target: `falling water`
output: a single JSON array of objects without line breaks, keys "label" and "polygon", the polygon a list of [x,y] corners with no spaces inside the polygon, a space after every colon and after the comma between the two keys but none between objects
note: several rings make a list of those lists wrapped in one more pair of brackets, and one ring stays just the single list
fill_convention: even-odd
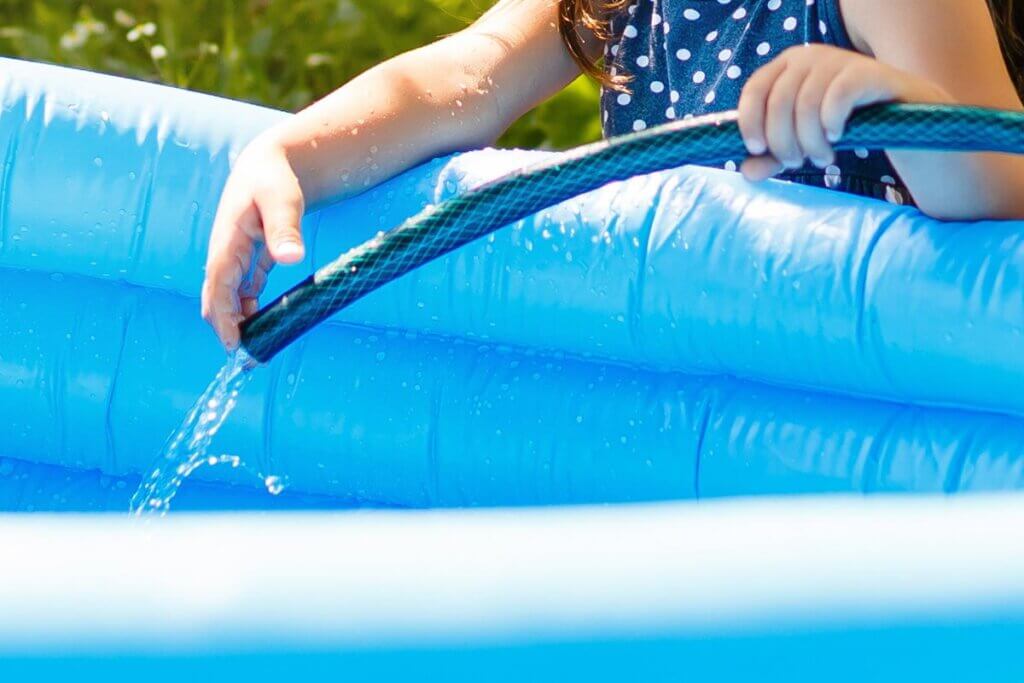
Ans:
[{"label": "falling water", "polygon": [[[207,456],[212,440],[236,405],[238,394],[251,377],[255,362],[242,350],[233,355],[192,407],[179,429],[168,440],[151,474],[143,480],[131,501],[130,512],[136,516],[167,513],[171,502],[185,479],[202,465],[227,464],[236,468],[242,464],[239,456],[231,455]],[[276,495],[282,490],[283,484],[278,476],[261,476],[269,492]]]}]

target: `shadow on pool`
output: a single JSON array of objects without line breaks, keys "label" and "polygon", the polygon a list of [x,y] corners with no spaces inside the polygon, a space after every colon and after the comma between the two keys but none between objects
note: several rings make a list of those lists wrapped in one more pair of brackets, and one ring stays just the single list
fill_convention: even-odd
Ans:
[{"label": "shadow on pool", "polygon": [[[96,470],[82,471],[0,457],[0,513],[51,512],[56,513],[105,512],[128,512],[129,502],[139,483],[139,477],[111,477]],[[263,489],[187,480],[171,505],[174,512],[239,510],[248,511],[330,510],[386,507],[357,501],[290,492],[286,489],[279,495],[272,495]]]}]

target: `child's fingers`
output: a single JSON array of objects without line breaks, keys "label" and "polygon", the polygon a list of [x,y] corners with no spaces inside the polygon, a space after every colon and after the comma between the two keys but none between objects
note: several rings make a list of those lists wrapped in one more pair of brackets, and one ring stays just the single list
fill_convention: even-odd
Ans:
[{"label": "child's fingers", "polygon": [[237,286],[231,285],[231,278],[227,271],[217,268],[208,278],[203,288],[202,301],[202,316],[212,327],[224,346],[229,350],[237,348],[239,341],[238,325],[241,314],[241,307],[237,292]]},{"label": "child's fingers", "polygon": [[809,158],[818,168],[824,168],[835,161],[834,150],[826,135],[822,121],[822,101],[831,81],[835,74],[835,69],[822,64],[820,67],[811,71],[801,86],[796,98],[795,115],[796,133],[798,144],[804,156]]},{"label": "child's fingers", "polygon": [[829,141],[834,143],[841,139],[848,120],[856,107],[891,99],[893,93],[878,79],[877,74],[871,72],[865,59],[865,63],[857,63],[849,65],[834,76],[823,97],[821,107],[821,121]]},{"label": "child's fingers", "polygon": [[248,318],[254,315],[258,312],[259,308],[258,300],[254,297],[246,297],[244,296],[240,298],[241,313],[244,318]]},{"label": "child's fingers", "polygon": [[240,202],[235,207],[227,196],[219,210],[212,232],[202,292],[202,317],[209,322],[224,345],[230,350],[238,346],[238,323],[241,317],[241,309],[238,297],[243,278],[248,274],[253,256],[253,246],[252,235],[259,233],[259,216],[255,206],[250,203]]},{"label": "child's fingers", "polygon": [[797,139],[795,123],[795,109],[797,95],[810,69],[805,63],[794,63],[789,66],[774,83],[767,102],[765,118],[765,130],[768,147],[772,155],[787,168],[798,168],[803,165],[804,156]]},{"label": "child's fingers", "polygon": [[782,57],[771,62],[755,72],[743,88],[738,106],[738,122],[743,139],[750,154],[756,156],[764,154],[768,149],[765,133],[765,114],[767,98],[775,81],[785,70],[786,64]]},{"label": "child's fingers", "polygon": [[255,249],[255,254],[253,263],[248,274],[243,280],[239,288],[239,295],[243,298],[247,297],[258,298],[265,287],[269,274],[273,267],[274,261],[265,244],[259,244]]},{"label": "child's fingers", "polygon": [[744,177],[748,180],[754,182],[759,182],[773,177],[785,169],[783,165],[773,157],[769,155],[748,157],[742,164],[740,169]]}]

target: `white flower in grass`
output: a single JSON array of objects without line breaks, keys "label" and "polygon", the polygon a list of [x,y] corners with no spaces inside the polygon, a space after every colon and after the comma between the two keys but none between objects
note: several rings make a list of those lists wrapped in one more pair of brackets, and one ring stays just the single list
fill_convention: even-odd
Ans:
[{"label": "white flower in grass", "polygon": [[150,55],[153,60],[158,61],[166,58],[168,53],[166,47],[160,44],[155,44],[150,49]]},{"label": "white flower in grass", "polygon": [[136,25],[136,19],[128,12],[122,9],[116,9],[113,15],[114,21],[119,25],[127,28]]},{"label": "white flower in grass", "polygon": [[305,61],[307,67],[314,68],[333,63],[334,59],[331,55],[323,53],[312,53],[307,56]]},{"label": "white flower in grass", "polygon": [[78,32],[71,31],[62,35],[59,42],[61,48],[65,50],[74,50],[85,44],[85,36]]}]

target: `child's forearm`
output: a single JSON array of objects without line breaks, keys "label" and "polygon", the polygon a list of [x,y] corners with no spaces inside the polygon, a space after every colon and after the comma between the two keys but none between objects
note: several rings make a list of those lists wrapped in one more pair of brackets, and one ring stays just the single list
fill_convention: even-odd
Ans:
[{"label": "child's forearm", "polygon": [[[257,144],[277,145],[284,151],[302,187],[307,207],[351,195],[390,177],[415,164],[444,153],[490,144],[511,122],[503,115],[487,69],[497,56],[486,37],[460,36],[399,56],[368,71],[262,136]],[[466,49],[474,49],[473,59],[467,59]]]},{"label": "child's forearm", "polygon": [[[1024,157],[1001,154],[943,153],[932,151],[904,150],[889,150],[888,156],[911,192],[916,203],[923,212],[935,218],[946,220],[1021,219],[1024,214]],[[929,82],[909,78],[907,88],[900,98],[906,101],[921,103],[952,104],[958,103],[951,94]],[[1000,108],[1020,110],[1020,103],[1009,99],[999,103]]]},{"label": "child's forearm", "polygon": [[[1016,219],[1024,218],[1024,157],[1001,154],[942,153],[932,151],[892,150],[887,153],[894,166],[913,194],[916,203],[927,215],[944,220]],[[952,95],[932,84],[914,80],[902,99],[913,102],[956,103]],[[998,104],[1007,109],[1020,109],[1020,104],[1009,99]]]},{"label": "child's forearm", "polygon": [[927,215],[944,220],[1024,219],[1024,157],[990,154],[944,153],[897,150],[889,152],[891,160],[912,193],[917,204]]},{"label": "child's forearm", "polygon": [[[904,86],[892,89],[897,99],[919,102],[948,102],[1020,111],[1021,102],[1000,49],[999,41],[987,3],[950,0],[842,0],[842,10],[852,42],[860,51],[903,73]],[[945,154],[896,150],[888,154],[922,210],[935,217],[947,219],[1023,218],[1024,210],[1024,159],[1004,155],[982,154]]]}]

